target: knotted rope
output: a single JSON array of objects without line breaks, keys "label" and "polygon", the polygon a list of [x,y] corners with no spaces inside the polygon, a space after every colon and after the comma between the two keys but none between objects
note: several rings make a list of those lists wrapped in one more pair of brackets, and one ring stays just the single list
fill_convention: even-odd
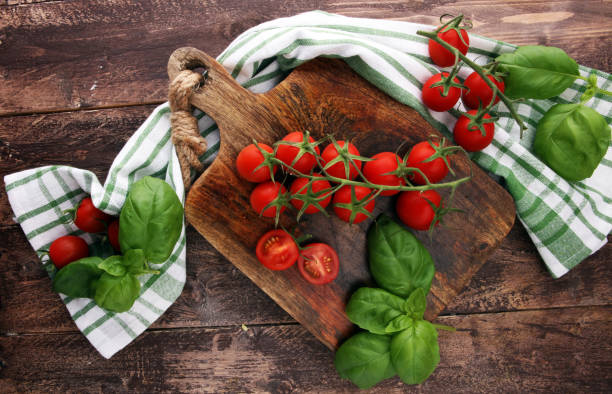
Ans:
[{"label": "knotted rope", "polygon": [[170,107],[172,112],[171,117],[172,141],[175,146],[181,169],[185,189],[187,190],[191,184],[191,167],[200,173],[203,169],[203,165],[198,158],[207,151],[207,141],[200,135],[197,120],[193,115],[190,100],[192,94],[199,89],[204,77],[199,73],[189,70],[185,70],[180,72],[170,84],[169,93],[169,99]]}]

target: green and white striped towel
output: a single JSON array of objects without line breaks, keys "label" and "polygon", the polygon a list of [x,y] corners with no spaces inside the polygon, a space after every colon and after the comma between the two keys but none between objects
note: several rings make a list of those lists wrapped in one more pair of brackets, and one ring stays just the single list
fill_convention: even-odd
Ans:
[{"label": "green and white striped towel", "polygon": [[[392,21],[350,18],[316,11],[279,19],[256,26],[239,36],[218,58],[237,81],[254,92],[265,92],[281,81],[289,70],[310,59],[320,56],[343,58],[359,74],[397,100],[414,108],[439,130],[449,136],[459,112],[431,113],[421,104],[420,91],[423,82],[439,70],[428,60],[426,39],[416,35],[417,29],[432,30],[431,26]],[[530,152],[536,123],[551,105],[576,101],[586,86],[577,80],[560,98],[520,104],[518,110],[529,128],[519,141],[519,129],[504,106],[496,108],[500,114],[494,142],[483,151],[471,157],[480,165],[500,178],[515,199],[518,213],[552,275],[558,278],[606,243],[612,224],[612,148],[608,152],[591,179],[576,183],[565,182]],[[157,108],[128,142],[114,161],[105,184],[101,185],[91,172],[63,166],[51,166],[15,173],[5,177],[6,189],[17,220],[35,250],[46,249],[55,238],[70,233],[89,237],[61,221],[62,211],[76,205],[85,194],[91,194],[95,205],[111,214],[118,214],[131,183],[148,174],[162,178],[175,187],[180,198],[184,200],[183,186],[177,160],[170,139],[169,106],[164,104]],[[185,282],[185,238],[184,231],[170,260],[161,266],[162,275],[143,278],[142,292],[131,311],[117,314],[106,312],[87,299],[63,299],[79,328],[104,357],[109,357],[129,343],[163,313],[179,295]],[[470,57],[483,64],[500,53],[513,51],[515,46],[471,34]],[[201,159],[206,163],[212,162],[219,147],[218,131],[212,119],[196,110],[201,133],[207,140],[209,149]],[[596,97],[587,104],[604,115],[609,124],[612,119],[612,101],[608,98]],[[612,80],[609,74],[597,71],[600,87],[609,90]],[[580,66],[581,74],[586,76],[593,70]],[[465,78],[469,72],[466,68],[461,76]]]}]

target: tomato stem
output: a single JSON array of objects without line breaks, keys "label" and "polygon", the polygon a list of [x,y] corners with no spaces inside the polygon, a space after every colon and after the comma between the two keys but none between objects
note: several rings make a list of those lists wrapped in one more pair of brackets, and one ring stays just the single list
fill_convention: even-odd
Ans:
[{"label": "tomato stem", "polygon": [[520,129],[520,139],[523,135],[523,131],[527,129],[525,125],[515,109],[512,101],[505,94],[500,91],[494,82],[487,77],[485,69],[471,60],[466,56],[462,54],[459,50],[438,37],[436,32],[431,32],[419,30],[417,34],[428,38],[436,42],[453,53],[474,70],[493,91],[493,97],[487,108],[491,107],[495,100],[495,97],[499,97],[500,99],[508,108],[512,117],[517,123]]}]

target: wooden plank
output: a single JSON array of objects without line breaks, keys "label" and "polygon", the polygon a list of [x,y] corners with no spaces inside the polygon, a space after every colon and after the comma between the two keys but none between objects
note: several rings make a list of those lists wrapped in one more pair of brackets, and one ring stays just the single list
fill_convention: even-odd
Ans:
[{"label": "wooden plank", "polygon": [[558,46],[564,49],[580,63],[611,72],[612,18],[608,6],[597,0],[581,1],[556,0],[545,3],[492,1],[472,1],[452,2],[436,0],[413,2],[391,0],[373,1],[336,0],[323,2],[313,0],[284,2],[280,8],[276,2],[258,2],[256,6],[245,7],[240,0],[230,0],[222,3],[178,0],[146,2],[111,0],[96,2],[81,0],[70,2],[56,2],[0,8],[0,114],[39,112],[144,103],[158,103],[165,100],[167,89],[166,63],[171,52],[178,47],[194,46],[216,56],[244,30],[265,21],[314,9],[320,9],[349,16],[396,19],[436,25],[438,16],[447,13],[464,13],[474,21],[474,33],[520,45],[539,44]]},{"label": "wooden plank", "polygon": [[[110,360],[103,360],[80,334],[0,336],[0,391],[55,392],[159,392],[338,392],[357,391],[356,387],[338,377],[333,365],[333,354],[298,324],[275,326],[250,326],[246,332],[240,326],[206,329],[189,329],[148,331]],[[449,392],[606,392],[609,388],[610,370],[612,307],[594,307],[443,317],[436,322],[455,326],[458,331],[454,333],[441,331],[439,335],[441,361],[437,369],[423,385],[412,387],[403,385],[397,378],[386,380],[370,391],[376,393],[415,391],[432,393]]]}]

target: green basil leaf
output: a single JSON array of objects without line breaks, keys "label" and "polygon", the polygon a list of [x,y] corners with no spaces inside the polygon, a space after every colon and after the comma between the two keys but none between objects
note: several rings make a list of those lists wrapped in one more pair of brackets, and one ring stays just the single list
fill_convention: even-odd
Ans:
[{"label": "green basil leaf", "polygon": [[146,266],[146,261],[144,251],[140,249],[133,249],[126,252],[123,257],[123,264],[126,268],[129,273],[135,275],[140,275],[146,273],[150,273],[150,270]]},{"label": "green basil leaf", "polygon": [[124,312],[129,310],[139,295],[140,291],[140,284],[136,277],[129,274],[119,277],[104,272],[98,281],[95,294],[94,300],[98,306],[113,312]]},{"label": "green basil leaf", "polygon": [[370,271],[376,282],[384,289],[400,297],[407,297],[417,288],[421,288],[428,293],[435,271],[434,263],[429,253],[424,246],[413,234],[385,215],[381,215],[370,228],[367,235],[367,242]]},{"label": "green basil leaf", "polygon": [[386,329],[391,321],[397,317],[403,314],[401,308],[405,300],[382,289],[362,287],[353,293],[346,307],[346,313],[350,320],[361,328],[376,334],[385,334],[389,332]]},{"label": "green basil leaf", "polygon": [[147,260],[156,263],[163,263],[168,259],[180,235],[183,222],[183,208],[174,190],[165,181],[152,177],[145,177],[132,185],[121,212],[120,218],[119,241],[122,252],[126,252],[132,249],[142,249]]},{"label": "green basil leaf", "polygon": [[339,375],[344,379],[348,379],[362,389],[366,389],[371,387],[383,380],[394,376],[395,372],[390,359],[390,345],[391,337],[387,336],[374,334],[367,332],[362,332],[352,336],[342,344],[335,354],[334,364]]},{"label": "green basil leaf", "polygon": [[57,272],[53,279],[53,291],[75,298],[92,298],[95,291],[95,282],[104,272],[97,266],[103,260],[98,257],[87,257],[68,264]]},{"label": "green basil leaf", "polygon": [[115,252],[112,246],[108,240],[108,238],[103,238],[103,239],[95,242],[89,245],[90,256],[96,256],[105,259],[115,254]]},{"label": "green basil leaf", "polygon": [[543,46],[523,46],[511,53],[506,53],[497,57],[496,61],[500,63],[499,70],[508,74],[504,77],[505,87],[505,95],[512,99],[523,98],[544,99],[557,96],[570,87],[579,74],[577,63],[560,48]]},{"label": "green basil leaf", "polygon": [[123,276],[127,273],[126,267],[124,267],[122,262],[123,258],[122,256],[115,255],[106,259],[99,264],[98,263],[98,268],[113,276]]},{"label": "green basil leaf", "polygon": [[405,300],[402,306],[402,310],[413,318],[418,320],[423,319],[423,316],[426,309],[426,296],[424,290],[421,288],[417,288],[411,294],[408,299]]},{"label": "green basil leaf", "polygon": [[610,127],[603,116],[594,110],[581,104],[557,104],[549,109],[540,120],[537,127],[533,148],[536,155],[563,178],[569,181],[578,181],[590,177],[606,153],[611,141]]},{"label": "green basil leaf", "polygon": [[393,336],[390,347],[390,355],[391,361],[397,373],[403,382],[407,384],[419,384],[425,381],[435,369],[440,361],[437,331],[430,322],[423,320],[419,320],[414,322],[413,326]]},{"label": "green basil leaf", "polygon": [[406,315],[398,315],[395,319],[391,320],[385,328],[385,333],[393,333],[404,330],[410,327],[414,324],[414,319]]}]

